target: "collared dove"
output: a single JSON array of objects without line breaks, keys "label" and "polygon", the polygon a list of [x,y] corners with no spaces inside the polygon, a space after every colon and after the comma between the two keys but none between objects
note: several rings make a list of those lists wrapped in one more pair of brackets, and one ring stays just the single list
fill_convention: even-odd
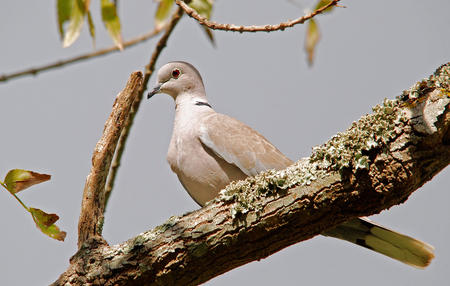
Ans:
[{"label": "collared dove", "polygon": [[[243,179],[269,169],[282,170],[293,163],[264,137],[250,127],[231,117],[215,112],[208,103],[202,79],[198,71],[191,64],[184,62],[170,62],[162,67],[158,72],[157,79],[158,83],[154,90],[148,94],[148,98],[158,93],[167,93],[175,100],[176,110],[172,137],[170,143],[167,158],[171,168],[189,194],[200,206],[204,206],[206,202],[216,197],[220,190],[233,181]],[[434,248],[428,244],[378,225],[365,218],[356,218],[342,224],[333,229],[325,231],[323,235],[342,239],[375,251],[412,266],[423,268],[427,266],[434,257]]]}]

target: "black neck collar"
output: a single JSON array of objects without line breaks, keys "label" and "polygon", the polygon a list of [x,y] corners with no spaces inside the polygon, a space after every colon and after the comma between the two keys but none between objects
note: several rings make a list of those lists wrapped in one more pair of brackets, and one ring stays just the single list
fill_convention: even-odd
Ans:
[{"label": "black neck collar", "polygon": [[195,105],[200,106],[207,106],[211,108],[212,108],[210,104],[206,102],[197,101],[195,104]]}]

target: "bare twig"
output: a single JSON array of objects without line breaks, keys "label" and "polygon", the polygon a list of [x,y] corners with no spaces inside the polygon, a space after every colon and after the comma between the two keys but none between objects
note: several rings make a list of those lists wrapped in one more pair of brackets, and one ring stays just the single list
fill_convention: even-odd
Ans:
[{"label": "bare twig", "polygon": [[145,68],[145,72],[142,86],[134,103],[124,129],[122,131],[119,141],[114,159],[111,165],[111,169],[108,176],[108,180],[105,189],[106,196],[105,203],[105,208],[113,188],[117,172],[120,165],[121,158],[125,147],[128,136],[136,114],[138,110],[149,80],[154,70],[154,67],[159,56],[162,51],[166,45],[167,41],[173,30],[176,25],[183,14],[183,8],[178,8],[176,12],[172,16],[170,21],[164,34],[158,42],[153,52],[149,62]]},{"label": "bare twig", "polygon": [[341,0],[332,0],[326,5],[318,9],[307,15],[301,17],[294,20],[280,23],[276,25],[253,26],[239,26],[231,24],[223,24],[211,21],[200,15],[193,9],[187,5],[184,1],[176,0],[176,4],[184,10],[186,14],[198,21],[202,25],[214,30],[221,30],[237,32],[270,32],[279,30],[283,30],[287,28],[292,27],[297,24],[301,24],[319,14],[323,13],[327,9],[333,6],[337,6],[337,3]]},{"label": "bare twig", "polygon": [[121,132],[124,127],[133,103],[137,97],[139,92],[142,88],[143,74],[139,71],[131,74],[126,86],[122,92],[118,95],[114,103],[112,111],[107,121],[102,135],[95,148],[92,159],[92,166],[91,171],[86,180],[85,186],[83,194],[82,205],[78,228],[78,247],[80,248],[84,243],[90,239],[95,238],[102,240],[101,235],[101,231],[103,223],[105,194],[104,189],[108,172]]},{"label": "bare twig", "polygon": [[[27,75],[35,75],[40,72],[45,71],[64,66],[81,61],[108,54],[112,52],[120,51],[117,46],[112,46],[107,48],[96,51],[84,54],[63,60],[58,61],[53,63],[37,67],[28,68],[24,70],[8,74],[0,75],[0,82],[4,82],[14,78],[16,78]],[[123,43],[123,47],[124,49],[145,41],[151,38],[160,33],[164,26],[162,27],[158,27],[151,31],[147,33],[132,39]]]}]

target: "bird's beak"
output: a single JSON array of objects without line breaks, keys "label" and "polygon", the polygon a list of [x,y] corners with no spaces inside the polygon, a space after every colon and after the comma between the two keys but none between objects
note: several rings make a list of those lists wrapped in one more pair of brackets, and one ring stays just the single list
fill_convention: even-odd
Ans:
[{"label": "bird's beak", "polygon": [[158,83],[151,92],[148,93],[147,98],[148,99],[149,99],[154,95],[160,92],[160,89],[163,84],[164,83]]}]

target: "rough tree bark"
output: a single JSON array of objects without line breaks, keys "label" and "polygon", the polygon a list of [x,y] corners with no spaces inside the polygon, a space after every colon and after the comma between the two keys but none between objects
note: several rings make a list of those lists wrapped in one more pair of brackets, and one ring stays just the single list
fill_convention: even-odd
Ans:
[{"label": "rough tree bark", "polygon": [[[94,155],[93,168],[87,182],[83,202],[83,209],[80,218],[80,250],[71,258],[69,267],[53,285],[176,285],[193,285],[201,283],[243,264],[266,257],[279,250],[300,241],[308,239],[353,217],[375,214],[394,205],[405,202],[409,195],[420,187],[450,163],[450,79],[450,62],[439,68],[430,78],[419,82],[395,100],[388,100],[373,109],[373,113],[363,117],[346,131],[339,134],[323,145],[315,148],[311,157],[303,159],[285,170],[278,172],[270,171],[243,181],[233,183],[221,192],[220,197],[198,210],[180,217],[172,217],[164,224],[135,237],[119,245],[110,246],[102,239],[99,224],[103,215],[102,201],[85,206],[85,201],[95,197],[101,200],[106,178],[101,175],[107,173],[115,142],[100,141]],[[112,114],[106,125],[103,138],[110,138],[108,132],[120,132],[122,120],[110,119],[130,107],[126,105],[115,104]],[[128,102],[120,98],[129,94],[129,85],[118,97],[117,102]],[[83,232],[83,223],[89,225],[89,231]],[[93,173],[98,180],[92,181]],[[94,220],[89,214],[96,213]]]}]

